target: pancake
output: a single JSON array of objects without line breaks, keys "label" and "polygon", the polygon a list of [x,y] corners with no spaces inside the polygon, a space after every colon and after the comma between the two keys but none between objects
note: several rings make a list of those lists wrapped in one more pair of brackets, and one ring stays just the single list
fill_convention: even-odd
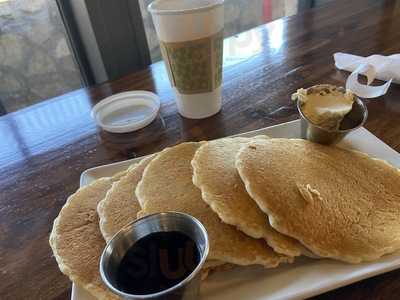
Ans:
[{"label": "pancake", "polygon": [[211,268],[203,269],[202,270],[202,280],[204,280],[208,278],[210,276],[216,273],[228,271],[233,269],[238,266],[236,265],[235,265],[227,263],[223,263],[223,264]]},{"label": "pancake", "polygon": [[[134,192],[138,183],[141,179],[145,169],[150,162],[155,156],[153,155],[143,159],[137,164],[131,166],[128,170],[125,176],[121,177],[119,181],[114,182],[111,189],[107,193],[105,198],[99,202],[97,209],[99,216],[99,220],[100,229],[105,240],[108,241],[121,229],[127,224],[135,220],[137,215],[141,208]],[[204,263],[202,278],[205,279],[210,272],[214,272],[220,269],[226,263],[216,260],[208,260]]]},{"label": "pancake", "polygon": [[[137,164],[131,166],[123,177],[118,181],[114,182],[111,189],[107,193],[105,198],[99,202],[97,209],[99,216],[100,229],[105,240],[108,241],[122,228],[127,224],[133,221],[137,218],[137,214],[141,209],[140,204],[134,192],[138,183],[142,179],[143,172],[155,155],[151,155],[143,159]],[[204,273],[203,277],[211,271],[214,272],[224,265],[226,263],[216,260],[207,260],[204,265]]]},{"label": "pancake", "polygon": [[129,168],[126,175],[118,181],[113,183],[112,188],[107,193],[104,199],[97,205],[97,210],[99,217],[99,224],[101,232],[105,240],[108,241],[121,229],[126,225],[136,219],[137,214],[141,209],[140,205],[136,197],[134,192],[139,181],[141,180],[144,169],[153,158],[155,156],[149,156],[140,161],[140,163],[134,165]]},{"label": "pancake", "polygon": [[[267,215],[259,208],[255,202],[248,194],[235,166],[235,158],[237,153],[243,145],[254,139],[248,138],[239,138],[228,138],[207,142],[198,149],[192,161],[193,173],[193,183],[201,190],[202,198],[220,218],[225,223],[235,226],[244,233],[256,239],[263,238],[275,251],[292,257],[301,255],[303,247],[299,242],[274,230],[269,224]],[[265,139],[265,137],[259,137]]]},{"label": "pancake", "polygon": [[209,276],[215,273],[229,270],[233,268],[235,266],[234,265],[226,263],[219,261],[213,260],[209,260],[207,261],[206,261],[201,271],[201,279],[202,281],[206,280]]},{"label": "pancake", "polygon": [[221,261],[216,260],[212,260],[208,259],[204,264],[204,267],[202,268],[209,269],[210,269],[223,266],[224,264],[225,266],[225,263]]},{"label": "pancake", "polygon": [[191,161],[196,151],[203,143],[185,143],[174,147],[166,149],[159,154],[147,167],[141,181],[136,190],[136,196],[144,203],[143,210],[137,216],[143,216],[157,212],[174,211],[183,212],[192,215],[202,222],[208,233],[210,244],[210,249],[208,259],[212,260],[216,260],[239,265],[247,265],[258,264],[268,267],[275,267],[281,262],[289,261],[290,258],[277,254],[261,239],[253,239],[239,231],[234,227],[221,222],[219,218],[202,199],[200,190],[192,184],[192,174]]},{"label": "pancake", "polygon": [[99,229],[98,221],[98,217],[96,209],[99,201],[104,198],[107,192],[111,187],[114,182],[118,180],[124,174],[120,174],[112,178],[102,178],[95,181],[89,185],[79,189],[76,193],[70,196],[54,222],[49,242],[61,272],[68,276],[71,280],[81,287],[85,289],[94,296],[100,299],[120,299],[110,292],[102,282],[99,272],[99,263],[100,257],[105,246],[104,240]]},{"label": "pancake", "polygon": [[273,139],[269,140],[258,140],[245,145],[237,155],[236,166],[248,192],[262,210],[268,214],[270,223],[275,229],[298,240],[314,253],[322,257],[328,257],[352,263],[375,260],[383,255],[400,249],[400,171],[382,160],[374,159],[362,153],[316,144],[303,140]]}]

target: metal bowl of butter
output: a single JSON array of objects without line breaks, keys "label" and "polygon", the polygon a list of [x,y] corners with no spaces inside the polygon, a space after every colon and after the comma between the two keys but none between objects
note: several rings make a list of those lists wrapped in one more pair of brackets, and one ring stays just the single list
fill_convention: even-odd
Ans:
[{"label": "metal bowl of butter", "polygon": [[292,95],[292,100],[297,101],[297,106],[301,119],[301,132],[302,138],[321,144],[330,145],[338,143],[349,133],[363,126],[367,120],[368,112],[366,105],[356,96],[350,91],[344,89],[344,88],[326,84],[321,84],[305,89],[299,89],[296,93]]}]

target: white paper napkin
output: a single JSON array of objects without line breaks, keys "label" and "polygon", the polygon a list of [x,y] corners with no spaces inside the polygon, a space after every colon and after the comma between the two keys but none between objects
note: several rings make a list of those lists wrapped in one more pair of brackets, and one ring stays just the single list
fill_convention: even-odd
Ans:
[{"label": "white paper napkin", "polygon": [[[374,98],[379,97],[387,93],[392,81],[395,82],[400,83],[400,54],[396,54],[391,56],[373,55],[368,57],[364,57],[343,53],[335,53],[334,56],[336,68],[344,70],[353,72],[348,78],[346,82],[346,89],[348,89],[358,96],[364,98]],[[367,86],[358,82],[358,75],[360,74],[364,75],[368,78]],[[387,82],[385,84],[378,86],[369,86],[376,78]]]},{"label": "white paper napkin", "polygon": [[386,81],[388,81],[392,79],[394,83],[400,84],[400,54],[395,54],[390,56],[376,55],[372,55],[368,57],[364,57],[343,53],[334,53],[335,64],[338,69],[344,70],[352,72],[356,70],[356,68],[363,64],[368,64],[373,66],[376,72],[375,78]]}]

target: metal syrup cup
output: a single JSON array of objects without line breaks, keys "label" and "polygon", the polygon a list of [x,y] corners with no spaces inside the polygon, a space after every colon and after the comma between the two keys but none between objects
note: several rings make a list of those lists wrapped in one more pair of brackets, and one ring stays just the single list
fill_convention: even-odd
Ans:
[{"label": "metal syrup cup", "polygon": [[[152,299],[174,300],[180,299],[185,300],[194,299],[198,299],[201,277],[201,270],[206,260],[209,249],[209,245],[207,232],[203,225],[195,218],[187,214],[175,212],[167,212],[150,215],[137,220],[127,225],[116,234],[107,244],[102,254],[100,261],[100,274],[103,281],[112,292],[124,299],[131,300],[145,300]],[[177,231],[185,234],[194,241],[200,254],[200,262],[190,275],[176,285],[168,289],[153,294],[137,295],[126,293],[118,289],[116,282],[117,269],[121,261],[129,249],[140,239],[152,233],[161,232],[169,232],[172,231]]]},{"label": "metal syrup cup", "polygon": [[346,115],[341,123],[340,129],[336,130],[330,130],[317,125],[310,121],[305,115],[302,110],[302,103],[299,101],[297,101],[297,108],[301,118],[301,138],[306,139],[313,142],[322,144],[329,145],[335,144],[339,142],[349,133],[363,126],[368,118],[368,111],[366,105],[357,97],[353,104],[351,112]]}]

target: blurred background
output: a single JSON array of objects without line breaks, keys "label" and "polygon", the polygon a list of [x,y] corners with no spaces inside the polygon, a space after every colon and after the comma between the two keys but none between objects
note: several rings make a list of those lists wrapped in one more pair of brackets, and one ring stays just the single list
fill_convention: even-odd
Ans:
[{"label": "blurred background", "polygon": [[[121,0],[117,1],[97,0],[0,0],[0,115],[12,112],[85,86],[89,86],[116,79],[134,71],[142,69],[151,63],[161,60],[161,56],[158,41],[151,18],[145,7],[153,0]],[[225,37],[234,36],[247,30],[283,17],[292,15],[327,2],[328,0],[225,0]],[[235,64],[235,55],[241,59],[254,53],[261,45],[257,43],[257,37],[247,37],[243,34],[234,45],[224,44],[225,65]],[[283,21],[273,23],[270,28],[271,39],[279,48],[279,35],[283,30]]]}]

